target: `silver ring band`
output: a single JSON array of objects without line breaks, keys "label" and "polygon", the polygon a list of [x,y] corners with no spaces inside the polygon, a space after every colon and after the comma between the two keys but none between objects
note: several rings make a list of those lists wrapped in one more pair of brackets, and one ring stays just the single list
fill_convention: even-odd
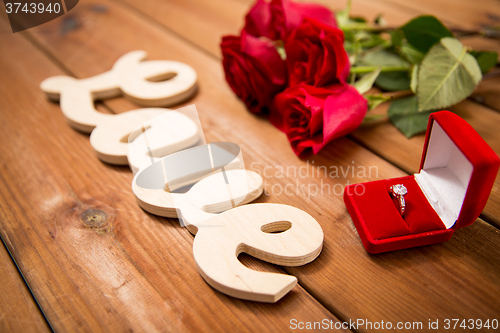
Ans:
[{"label": "silver ring band", "polygon": [[407,190],[405,186],[401,184],[395,184],[397,185],[390,186],[389,191],[392,196],[398,199],[399,205],[399,211],[402,217],[404,215],[406,207],[406,205],[404,197],[407,193]]}]

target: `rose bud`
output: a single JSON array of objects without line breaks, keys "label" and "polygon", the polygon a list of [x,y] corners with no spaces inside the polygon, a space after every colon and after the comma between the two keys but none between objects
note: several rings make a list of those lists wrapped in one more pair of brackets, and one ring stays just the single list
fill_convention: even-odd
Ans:
[{"label": "rose bud", "polygon": [[304,19],[301,25],[285,40],[286,60],[289,78],[289,85],[291,86],[303,83],[315,86],[324,86],[337,83],[345,83],[350,69],[348,56],[343,45],[344,39],[342,30],[324,24],[318,21],[310,19]]},{"label": "rose bud", "polygon": [[286,82],[286,70],[284,62],[280,57],[272,41],[255,37],[243,32],[240,37],[234,36],[227,36],[223,37],[221,44],[223,59],[223,65],[226,79],[231,88],[234,92],[246,105],[250,111],[255,113],[266,112],[276,94],[284,89]]},{"label": "rose bud", "polygon": [[355,130],[361,123],[366,113],[368,107],[366,99],[352,86],[345,84],[338,84],[327,87],[318,87],[302,84],[287,89],[276,96],[270,116],[270,120],[275,126],[286,134],[294,151],[298,156],[303,157],[312,151],[315,155],[327,144],[333,140],[346,135]]},{"label": "rose bud", "polygon": [[269,2],[264,0],[257,0],[256,2],[245,17],[245,26],[243,30],[250,34],[258,37],[263,36],[273,40],[282,40],[291,33],[294,29],[300,25],[305,17],[311,18],[319,21],[326,25],[333,27],[337,27],[336,21],[333,12],[326,7],[318,4],[308,3],[299,3],[288,0],[273,0]]}]

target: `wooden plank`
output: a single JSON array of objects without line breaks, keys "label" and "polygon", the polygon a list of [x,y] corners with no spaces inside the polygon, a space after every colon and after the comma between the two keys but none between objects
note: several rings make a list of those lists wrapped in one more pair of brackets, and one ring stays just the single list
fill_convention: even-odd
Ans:
[{"label": "wooden plank", "polygon": [[[324,319],[338,321],[333,315],[299,286],[277,304],[264,304],[240,301],[218,293],[206,284],[199,274],[192,256],[192,236],[174,220],[160,219],[147,214],[138,207],[130,188],[132,174],[127,167],[115,167],[103,164],[93,154],[87,135],[80,134],[67,126],[58,104],[49,103],[39,88],[40,81],[50,76],[65,74],[20,34],[2,33],[0,39],[3,51],[0,55],[2,110],[0,114],[0,129],[3,134],[0,144],[0,208],[0,234],[13,255],[53,328],[57,331],[148,331],[281,331],[289,329],[291,319],[320,321]],[[135,32],[151,33],[137,17],[110,5],[111,17],[93,27],[106,31],[103,36],[114,30],[119,33],[112,42],[122,48],[124,36],[131,35],[129,30],[117,31],[114,27],[131,25]],[[66,57],[62,62],[77,64],[84,58],[97,63],[110,61],[123,50],[114,49],[107,58],[92,52],[90,48],[100,49],[104,45],[86,38],[91,42],[74,44],[89,49],[78,56],[75,49],[67,48],[76,58]],[[93,229],[81,214],[91,208],[102,210],[108,219]],[[260,269],[282,272],[278,267],[264,265],[248,256],[241,259],[246,265]],[[84,4],[76,8],[78,17],[96,18],[99,14]],[[184,42],[163,38],[164,48],[179,48]],[[193,49],[186,53],[199,60],[206,57]],[[60,47],[65,49],[63,40],[72,44],[76,39],[61,36]],[[0,22],[0,31],[8,31],[8,24],[3,18]],[[59,36],[56,29],[48,38]],[[164,36],[159,30],[155,37]],[[59,27],[60,20],[52,26]]]},{"label": "wooden plank", "polygon": [[[75,10],[75,19],[94,23],[82,26],[66,36],[59,35],[60,24],[57,20],[33,31],[33,38],[54,57],[79,77],[86,77],[108,69],[121,54],[134,49],[145,49],[151,52],[151,58],[167,58],[186,61],[196,69],[200,78],[200,92],[193,101],[197,105],[207,138],[211,141],[222,139],[240,144],[247,164],[252,170],[261,171],[267,183],[266,194],[259,201],[291,204],[312,214],[322,226],[325,233],[325,248],[315,263],[292,270],[299,278],[299,282],[344,320],[361,318],[373,321],[420,321],[427,323],[428,319],[461,318],[492,318],[498,315],[498,300],[500,288],[497,282],[500,274],[499,231],[480,220],[471,227],[459,231],[453,241],[446,244],[374,256],[368,255],[362,246],[343,203],[341,193],[335,193],[347,183],[401,176],[403,172],[348,139],[341,139],[330,145],[317,156],[306,160],[299,160],[289,148],[286,138],[265,120],[250,114],[230,91],[224,81],[220,65],[217,61],[189,46],[157,25],[150,25],[118,3],[102,1],[101,5],[107,9],[105,16],[91,12],[91,5]],[[113,198],[118,208],[135,211],[125,198]],[[75,51],[75,40],[86,41],[90,35],[94,38],[92,43],[81,43],[85,53]],[[344,171],[338,178],[323,175],[325,169]],[[109,196],[109,189],[97,183],[101,195]],[[115,187],[123,186],[119,181],[108,182]],[[291,193],[278,193],[288,185]],[[372,170],[373,174],[362,174],[362,169]],[[135,224],[127,224],[127,234]],[[162,248],[162,242],[154,242],[155,246]],[[137,218],[144,227],[144,217]],[[285,174],[281,173],[280,167],[285,167]],[[108,41],[104,47],[99,41]],[[132,252],[130,244],[126,250]],[[184,259],[190,258],[186,252]]]},{"label": "wooden plank", "polygon": [[488,79],[481,82],[473,94],[471,98],[478,103],[482,104],[496,110],[496,111],[500,111],[500,77],[493,77],[495,78]]},{"label": "wooden plank", "polygon": [[[500,269],[499,260],[491,256],[500,251],[498,239],[499,235],[498,229],[478,219],[472,226],[458,231],[449,242],[439,245],[377,255],[370,255],[358,249],[356,234],[352,237],[330,237],[323,254],[317,261],[303,268],[291,268],[286,270],[299,276],[302,285],[331,310],[354,320],[360,317],[373,322],[377,320],[423,322],[424,331],[429,320],[434,321],[438,319],[441,324],[451,316],[458,319],[481,318],[483,322],[489,318],[497,318],[500,310],[497,296],[492,297],[491,293],[498,295],[498,273]],[[342,219],[334,219],[332,223],[339,229],[347,230],[352,227],[350,223],[343,223]],[[335,261],[335,268],[328,268]],[[344,257],[341,253],[349,253]]]},{"label": "wooden plank", "polygon": [[[168,22],[168,27],[178,34],[184,36],[189,36],[190,41],[213,54],[220,56],[221,54],[219,47],[221,32],[236,34],[244,24],[241,17],[234,14],[246,11],[248,5],[243,1],[226,1],[222,7],[217,1],[193,1],[173,0],[158,3],[157,1],[135,2],[124,1],[132,5],[136,5],[141,12],[150,13],[155,13],[155,17],[163,25]],[[186,20],[189,16],[188,24],[186,24]]]},{"label": "wooden plank", "polygon": [[[201,6],[205,11],[180,11],[176,5],[176,1],[171,5],[170,1],[150,1],[148,6],[143,6],[142,1],[132,0],[126,0],[128,4],[143,12],[171,30],[194,43],[199,43],[199,36],[204,30],[214,36],[218,36],[215,43],[213,38],[197,45],[216,56],[220,53],[218,42],[223,34],[235,33],[238,27],[233,20],[227,21],[226,25],[233,25],[229,31],[220,30],[225,24],[219,24],[214,26],[207,23],[203,29],[196,30],[192,27],[185,30],[182,21],[188,20],[192,22],[203,22],[203,12],[208,16],[215,15],[219,12],[223,12],[225,8],[231,8],[236,11],[232,16],[239,16],[242,23],[247,8],[239,7],[231,7],[234,1],[217,1],[218,6],[212,1],[209,5],[191,0],[181,2],[187,7],[193,7]],[[360,143],[409,173],[417,172],[423,144],[423,135],[409,140],[386,121],[378,126],[373,126],[356,131],[352,136]],[[476,104],[466,101],[450,109],[468,120],[479,133],[493,148],[500,155],[500,144],[497,134],[497,129],[491,124],[496,124],[500,115],[492,114],[489,109]],[[388,21],[396,25],[402,24],[420,13],[412,8],[403,9],[389,5],[384,1],[355,0],[353,4],[352,15],[360,15],[373,19],[377,14],[382,12]],[[496,183],[484,212],[484,217],[496,225],[500,225],[500,177],[497,177]],[[483,49],[495,49],[494,43],[488,40],[479,41],[475,38],[468,38],[465,40]],[[172,15],[185,18],[180,22],[164,20],[162,13],[168,11]],[[344,1],[339,0],[332,3],[328,1],[322,1],[333,8],[342,8]],[[486,82],[481,87],[481,92],[490,91],[490,85]],[[245,0],[248,6],[252,5],[253,0]],[[487,96],[495,95],[494,92]],[[495,103],[494,99],[489,103]],[[212,43],[207,45],[208,41]]]},{"label": "wooden plank", "polygon": [[461,38],[460,36],[460,41],[466,46],[470,47],[473,49],[478,50],[495,51],[499,53],[500,55],[500,43],[498,39],[486,38],[479,36],[462,36]]},{"label": "wooden plank", "polygon": [[500,7],[497,0],[483,0],[479,3],[474,1],[466,0],[442,0],[438,1],[432,0],[409,1],[401,0],[377,0],[381,3],[384,3],[390,6],[407,10],[412,12],[412,15],[434,15],[447,24],[457,28],[477,30],[481,29],[487,26],[497,26],[500,22]]},{"label": "wooden plank", "polygon": [[51,331],[41,311],[7,250],[4,245],[0,243],[0,277],[0,331],[5,332],[51,332]]}]

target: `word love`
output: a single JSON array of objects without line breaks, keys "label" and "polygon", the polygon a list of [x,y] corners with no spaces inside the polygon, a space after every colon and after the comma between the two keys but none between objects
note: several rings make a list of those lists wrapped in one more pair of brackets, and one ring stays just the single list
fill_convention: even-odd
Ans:
[{"label": "word love", "polygon": [[[257,173],[245,170],[239,146],[235,144],[224,142],[204,144],[201,127],[189,111],[196,111],[193,105],[176,111],[160,108],[147,108],[130,111],[115,115],[100,113],[94,108],[94,101],[123,95],[136,103],[147,106],[165,106],[178,103],[192,96],[196,90],[196,74],[192,68],[184,64],[171,61],[139,61],[147,55],[142,50],[125,54],[116,62],[111,71],[89,78],[80,80],[65,76],[52,77],[42,82],[41,87],[50,99],[59,101],[64,115],[71,126],[80,131],[90,133],[90,142],[97,156],[105,162],[113,164],[129,164],[135,176],[131,187],[141,208],[155,215],[179,218],[180,223],[196,236],[193,245],[194,257],[201,275],[214,288],[232,297],[265,302],[276,302],[295,286],[297,279],[289,275],[254,271],[244,266],[237,258],[242,251],[270,263],[288,266],[299,266],[311,262],[320,254],[323,244],[323,231],[315,219],[301,210],[291,206],[265,203],[242,206],[258,198],[263,193],[263,179]],[[177,189],[194,184],[186,193],[174,193]]]},{"label": "word love", "polygon": [[[125,165],[129,163],[133,171],[137,172],[140,167],[150,165],[152,157],[160,157],[191,146],[199,141],[198,127],[191,119],[182,113],[162,108],[149,108],[133,110],[115,115],[102,113],[95,109],[93,101],[111,98],[123,95],[135,103],[145,106],[167,106],[179,103],[191,97],[197,91],[197,75],[193,68],[180,62],[160,60],[140,62],[148,55],[143,51],[134,51],[126,54],[116,61],[111,71],[86,79],[77,79],[66,76],[56,76],[48,78],[41,83],[41,88],[51,100],[60,101],[60,106],[70,126],[85,133],[91,133],[90,142],[98,158],[110,164]],[[129,141],[142,141],[136,139],[146,128],[149,132],[160,131],[164,134],[157,147],[144,145],[134,151],[133,156],[127,157]],[[147,122],[154,118],[160,121]]]}]

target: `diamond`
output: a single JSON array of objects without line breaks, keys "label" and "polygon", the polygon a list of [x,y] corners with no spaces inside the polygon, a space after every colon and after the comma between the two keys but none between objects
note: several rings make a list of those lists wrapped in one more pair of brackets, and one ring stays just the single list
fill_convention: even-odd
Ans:
[{"label": "diamond", "polygon": [[405,186],[401,184],[398,184],[393,186],[393,193],[397,195],[405,195],[407,194],[407,190]]}]

